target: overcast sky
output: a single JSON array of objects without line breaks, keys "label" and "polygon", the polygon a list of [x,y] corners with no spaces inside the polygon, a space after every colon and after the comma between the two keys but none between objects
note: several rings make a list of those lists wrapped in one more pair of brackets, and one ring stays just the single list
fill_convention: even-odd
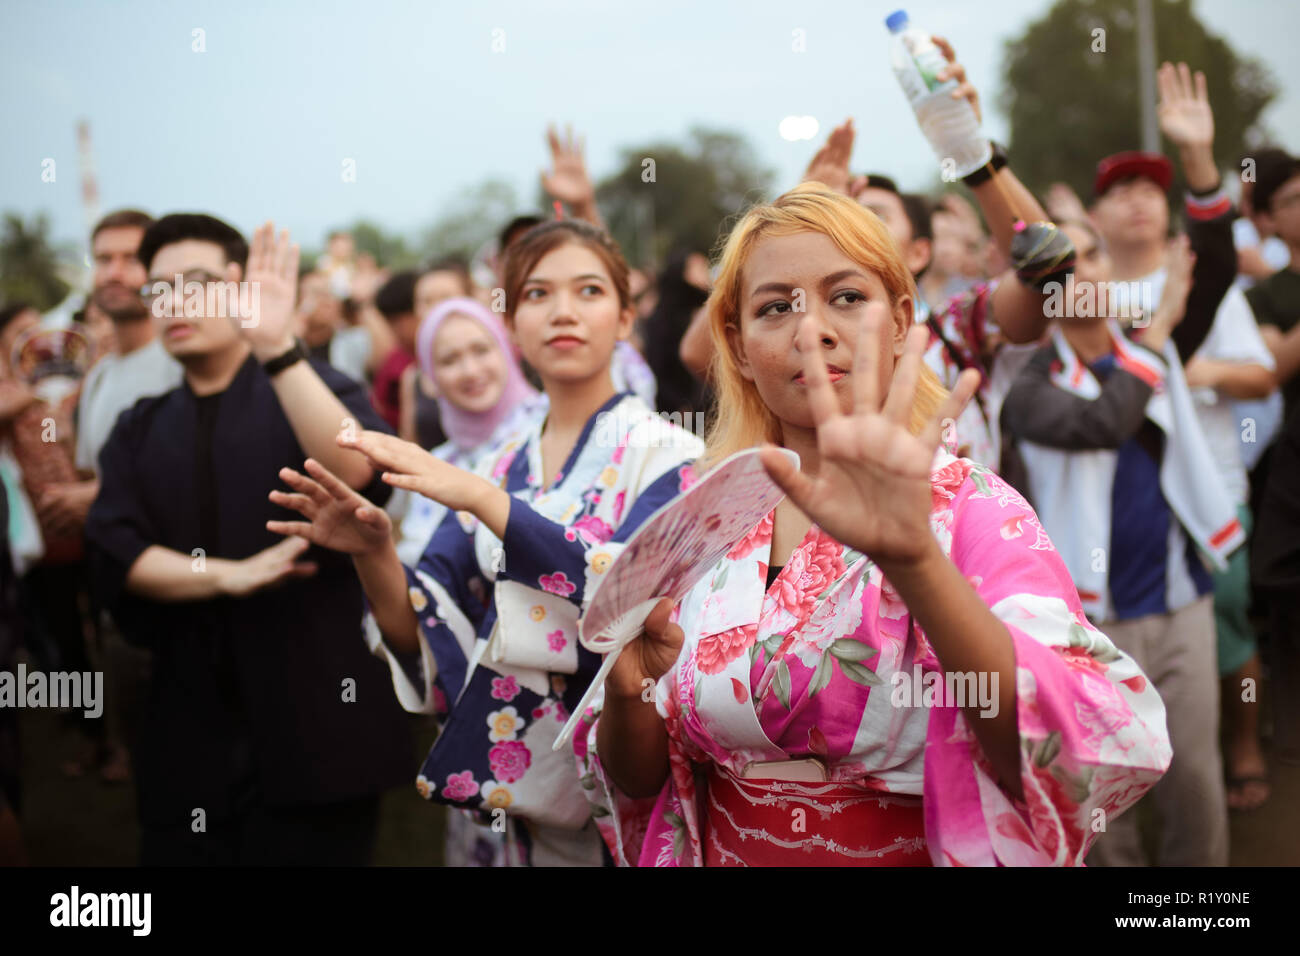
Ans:
[{"label": "overcast sky", "polygon": [[[795,183],[815,144],[781,140],[777,125],[787,115],[813,115],[825,130],[851,114],[860,130],[853,168],[898,170],[904,186],[924,185],[932,175],[933,159],[888,68],[884,17],[899,4],[818,0],[658,0],[654,2],[375,0],[47,0],[41,3],[0,0],[0,210],[51,215],[55,240],[80,239],[84,230],[75,129],[79,117],[90,121],[102,210],[136,205],[156,214],[183,209],[211,211],[247,232],[268,216],[290,227],[305,246],[318,247],[327,229],[365,216],[413,236],[464,190],[491,176],[507,180],[528,203],[547,157],[543,134],[547,120],[570,121],[587,136],[589,166],[596,179],[614,169],[620,146],[662,138],[682,138],[694,123],[729,128],[745,134],[782,185]],[[1300,57],[1294,55],[1300,8],[1294,0],[1196,0],[1199,17],[1241,53],[1259,56],[1283,89],[1264,119],[1282,145],[1300,150]],[[994,112],[1002,44],[1049,8],[1051,0],[914,0],[906,5],[914,23],[951,38],[986,104],[986,131],[1007,139],[1006,119]],[[792,52],[794,30],[805,30],[806,53]],[[45,159],[55,159],[55,182],[41,181]],[[343,182],[344,160],[355,161],[355,182]]]}]

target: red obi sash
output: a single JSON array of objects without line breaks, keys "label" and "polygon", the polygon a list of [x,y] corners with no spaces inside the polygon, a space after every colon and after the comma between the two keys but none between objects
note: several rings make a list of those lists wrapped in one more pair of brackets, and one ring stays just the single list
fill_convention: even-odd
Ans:
[{"label": "red obi sash", "polygon": [[738,778],[711,763],[702,817],[704,866],[930,866],[921,796],[887,794],[844,783]]}]

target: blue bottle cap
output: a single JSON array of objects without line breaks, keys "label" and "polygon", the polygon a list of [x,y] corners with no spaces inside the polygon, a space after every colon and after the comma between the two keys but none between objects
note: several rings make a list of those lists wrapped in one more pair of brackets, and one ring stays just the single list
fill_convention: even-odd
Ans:
[{"label": "blue bottle cap", "polygon": [[889,15],[884,22],[891,33],[899,33],[906,29],[909,25],[909,18],[906,10],[897,10]]}]

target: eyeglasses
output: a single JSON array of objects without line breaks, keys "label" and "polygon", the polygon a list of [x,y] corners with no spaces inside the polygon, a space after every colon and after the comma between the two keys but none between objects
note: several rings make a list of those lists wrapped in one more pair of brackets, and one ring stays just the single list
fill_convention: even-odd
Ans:
[{"label": "eyeglasses", "polygon": [[170,281],[159,278],[140,287],[139,294],[145,304],[150,305],[164,295],[171,295],[176,298],[183,296],[187,287],[193,282],[205,286],[210,283],[225,282],[224,278],[201,269],[188,273],[180,274],[178,283],[177,277],[173,276]]}]

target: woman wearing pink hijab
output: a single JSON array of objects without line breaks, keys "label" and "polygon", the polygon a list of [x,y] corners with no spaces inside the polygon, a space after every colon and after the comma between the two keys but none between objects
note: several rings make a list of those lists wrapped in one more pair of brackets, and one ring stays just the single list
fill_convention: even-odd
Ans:
[{"label": "woman wearing pink hijab", "polygon": [[[417,360],[426,379],[434,384],[441,425],[449,440],[430,451],[434,456],[471,472],[483,453],[494,445],[494,436],[517,426],[522,417],[539,410],[539,395],[524,379],[502,321],[478,302],[465,296],[443,300],[423,319],[417,334]],[[446,515],[446,507],[421,495],[411,495],[397,550],[403,561],[415,566],[432,534]]]}]

